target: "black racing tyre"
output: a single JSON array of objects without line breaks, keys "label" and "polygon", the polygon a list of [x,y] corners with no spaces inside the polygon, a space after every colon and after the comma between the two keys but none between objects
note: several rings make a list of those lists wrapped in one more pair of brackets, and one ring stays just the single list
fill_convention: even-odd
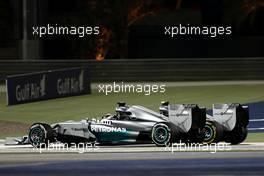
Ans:
[{"label": "black racing tyre", "polygon": [[33,147],[37,147],[37,148],[41,147],[45,147],[49,142],[53,140],[53,131],[50,125],[43,123],[34,123],[29,129],[28,137],[30,142]]},{"label": "black racing tyre", "polygon": [[156,145],[157,146],[164,146],[168,145],[171,139],[171,131],[168,125],[167,125],[163,123],[157,123],[157,124],[153,126],[151,136],[152,140]]},{"label": "black racing tyre", "polygon": [[189,138],[190,143],[203,143],[205,136],[205,134],[203,130],[198,129],[196,130],[191,131],[191,136]]},{"label": "black racing tyre", "polygon": [[243,142],[246,138],[248,133],[248,131],[246,127],[238,127],[234,128],[231,132],[230,137],[230,141],[226,141],[226,142],[230,142],[232,145],[236,145]]},{"label": "black racing tyre", "polygon": [[181,135],[180,141],[181,139],[181,142],[188,144],[194,144],[203,143],[204,141],[204,132],[205,134],[204,130],[196,129],[191,129],[189,132],[181,134],[180,137]]},{"label": "black racing tyre", "polygon": [[223,127],[221,125],[214,121],[206,121],[206,125],[204,127],[204,140],[203,142],[208,144],[212,143],[216,143],[221,141],[223,137]]}]

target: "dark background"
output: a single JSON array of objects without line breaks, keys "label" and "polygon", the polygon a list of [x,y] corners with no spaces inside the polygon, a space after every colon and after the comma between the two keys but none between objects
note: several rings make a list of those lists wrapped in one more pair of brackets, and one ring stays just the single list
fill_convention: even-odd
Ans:
[{"label": "dark background", "polygon": [[[32,26],[40,26],[50,24],[58,24],[58,26],[100,26],[101,30],[101,35],[94,37],[88,37],[82,38],[65,36],[55,37],[47,37],[43,39],[33,38],[28,38],[28,43],[25,48],[23,43],[25,26],[23,18],[23,0],[5,0],[0,2],[0,59],[43,59],[47,60],[58,59],[92,59],[94,60],[132,58],[197,58],[242,57],[263,57],[264,50],[263,45],[264,40],[263,36],[264,28],[264,8],[262,0],[181,0],[181,4],[179,0],[117,0],[113,1],[105,0],[27,0],[27,19],[26,28],[29,34],[33,33]],[[159,31],[161,27],[167,24],[176,25],[180,23],[185,24],[216,26],[232,26],[234,34],[230,37],[221,37],[214,39],[207,37],[186,36],[179,39],[173,39],[164,37]],[[25,49],[27,50],[27,55],[22,56]]]}]

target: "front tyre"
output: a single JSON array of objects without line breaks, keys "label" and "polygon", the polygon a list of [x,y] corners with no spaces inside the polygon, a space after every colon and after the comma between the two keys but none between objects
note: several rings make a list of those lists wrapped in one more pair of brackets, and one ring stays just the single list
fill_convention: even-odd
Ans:
[{"label": "front tyre", "polygon": [[223,128],[220,124],[215,121],[206,121],[206,125],[204,127],[204,143],[208,144],[213,143],[217,143],[223,140],[223,134],[224,136]]},{"label": "front tyre", "polygon": [[53,131],[50,125],[42,123],[38,123],[34,124],[30,127],[28,137],[30,142],[33,147],[37,147],[37,148],[41,147],[45,147],[53,138]]},{"label": "front tyre", "polygon": [[211,122],[206,122],[206,125],[204,127],[204,143],[209,144],[214,142],[216,138],[216,129],[215,125]]},{"label": "front tyre", "polygon": [[157,123],[159,124],[154,125],[152,129],[151,137],[153,142],[158,146],[165,146],[170,142],[171,138],[171,133],[170,129],[167,125],[162,123]]}]

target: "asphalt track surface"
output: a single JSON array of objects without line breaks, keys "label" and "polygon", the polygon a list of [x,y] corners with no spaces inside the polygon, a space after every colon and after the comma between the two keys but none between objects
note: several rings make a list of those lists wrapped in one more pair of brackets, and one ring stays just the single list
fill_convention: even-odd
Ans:
[{"label": "asphalt track surface", "polygon": [[235,146],[234,145],[230,151],[220,152],[205,151],[201,152],[193,151],[192,150],[185,152],[166,150],[161,147],[156,147],[152,145],[118,146],[102,146],[97,150],[93,150],[82,153],[75,151],[65,152],[44,151],[41,153],[38,151],[33,151],[31,146],[23,146],[13,147],[0,145],[0,175],[19,175],[23,176],[40,175],[96,175],[114,175],[129,175],[133,176],[148,175],[214,175],[264,175],[264,143],[249,143]]},{"label": "asphalt track surface", "polygon": [[0,168],[0,175],[65,175],[95,175],[99,176],[104,175],[128,175],[130,176],[149,175],[153,176],[158,175],[263,175],[264,171],[264,158],[249,158],[242,157],[238,158],[206,158],[184,159],[159,159],[127,160],[94,160],[68,161],[40,164],[34,164]]}]

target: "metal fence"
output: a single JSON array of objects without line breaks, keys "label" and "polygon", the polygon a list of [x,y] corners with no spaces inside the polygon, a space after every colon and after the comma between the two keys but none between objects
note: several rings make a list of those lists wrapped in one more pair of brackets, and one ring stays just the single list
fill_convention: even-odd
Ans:
[{"label": "metal fence", "polygon": [[264,79],[264,57],[262,58],[212,58],[214,59],[206,58],[185,58],[163,59],[126,59],[106,60],[102,62],[98,62],[93,60],[41,60],[33,61],[11,60],[4,60],[0,61],[0,74],[3,78],[7,75],[26,73],[51,70],[55,69],[85,66],[89,68],[92,82],[113,81],[194,81],[217,80],[260,80]]}]

